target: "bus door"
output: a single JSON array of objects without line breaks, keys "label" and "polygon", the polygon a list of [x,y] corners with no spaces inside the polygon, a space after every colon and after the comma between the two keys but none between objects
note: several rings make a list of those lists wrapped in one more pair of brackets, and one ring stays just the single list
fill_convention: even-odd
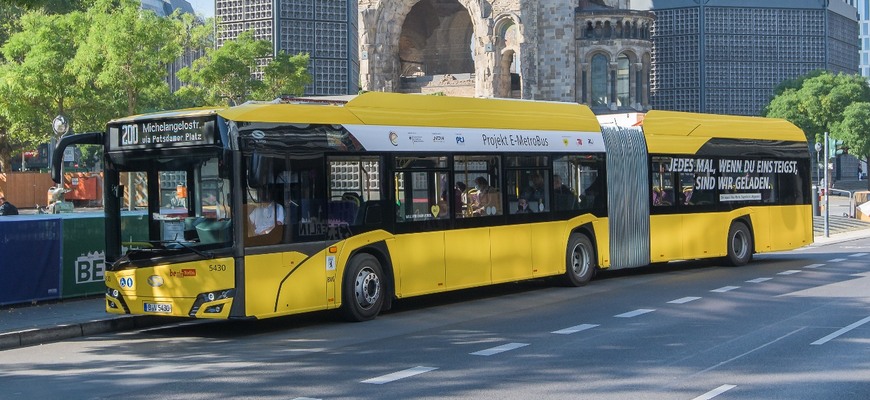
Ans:
[{"label": "bus door", "polygon": [[449,188],[446,156],[404,156],[395,158],[395,168],[393,176],[393,200],[396,206],[396,244],[397,254],[392,254],[396,262],[396,293],[401,296],[438,292],[446,289],[445,266],[445,232],[450,226],[450,215],[449,202],[443,201],[450,192]]},{"label": "bus door", "polygon": [[284,155],[263,155],[254,153],[246,156],[246,186],[244,196],[244,235],[246,268],[247,302],[248,311],[252,314],[301,312],[326,308],[330,298],[334,298],[334,284],[329,283],[328,274],[335,274],[334,269],[328,272],[324,250],[330,242],[328,236],[325,194],[325,177],[322,158],[301,162]]},{"label": "bus door", "polygon": [[664,262],[683,258],[682,235],[683,216],[677,212],[680,192],[678,188],[679,182],[675,180],[670,157],[653,157],[651,165],[651,175],[649,191],[650,195],[647,201],[651,204],[650,227],[650,262]]}]

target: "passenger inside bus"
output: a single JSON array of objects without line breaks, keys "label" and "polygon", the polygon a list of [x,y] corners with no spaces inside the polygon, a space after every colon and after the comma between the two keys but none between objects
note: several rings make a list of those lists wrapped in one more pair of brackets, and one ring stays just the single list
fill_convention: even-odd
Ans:
[{"label": "passenger inside bus", "polygon": [[497,189],[490,186],[487,179],[481,176],[476,178],[475,179],[475,188],[477,193],[472,206],[472,214],[475,216],[484,216],[501,215],[499,194]]},{"label": "passenger inside bus", "polygon": [[249,213],[249,220],[251,224],[253,235],[264,235],[270,233],[277,225],[283,225],[284,217],[284,206],[276,203],[273,198],[271,191],[267,188],[258,189],[259,201]]},{"label": "passenger inside bus", "polygon": [[454,194],[455,214],[459,217],[463,216],[467,206],[467,201],[466,186],[465,182],[457,181],[454,187]]},{"label": "passenger inside bus", "polygon": [[517,204],[517,209],[515,213],[518,214],[524,214],[531,213],[534,211],[530,208],[529,203],[526,199],[522,197],[518,199]]},{"label": "passenger inside bus", "polygon": [[577,208],[578,200],[574,192],[567,186],[563,184],[560,176],[555,174],[553,178],[554,192],[554,210],[573,210]]}]

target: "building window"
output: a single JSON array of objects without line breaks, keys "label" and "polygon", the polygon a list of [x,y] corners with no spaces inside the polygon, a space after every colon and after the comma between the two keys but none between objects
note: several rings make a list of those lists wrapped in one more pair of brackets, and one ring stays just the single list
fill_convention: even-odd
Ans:
[{"label": "building window", "polygon": [[605,106],[609,104],[608,87],[608,61],[606,56],[599,54],[592,57],[591,80],[591,106]]},{"label": "building window", "polygon": [[617,60],[617,80],[616,84],[617,98],[617,106],[628,106],[631,104],[630,93],[630,81],[629,60],[626,55],[620,55]]}]

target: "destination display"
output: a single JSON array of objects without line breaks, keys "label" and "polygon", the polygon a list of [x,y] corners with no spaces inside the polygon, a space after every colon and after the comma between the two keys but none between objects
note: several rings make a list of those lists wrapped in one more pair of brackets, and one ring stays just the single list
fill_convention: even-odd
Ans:
[{"label": "destination display", "polygon": [[110,130],[111,138],[111,146],[116,147],[127,148],[136,147],[140,148],[157,147],[163,147],[214,144],[213,124],[208,122],[214,118],[206,117],[175,119],[156,121],[139,121],[120,124]]}]

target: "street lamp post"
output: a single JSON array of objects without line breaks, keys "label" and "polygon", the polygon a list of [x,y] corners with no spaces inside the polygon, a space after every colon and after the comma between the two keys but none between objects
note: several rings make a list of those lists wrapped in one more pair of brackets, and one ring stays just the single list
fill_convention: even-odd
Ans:
[{"label": "street lamp post", "polygon": [[57,115],[52,122],[52,127],[55,134],[51,137],[49,141],[48,152],[48,159],[52,161],[54,152],[57,144],[57,140],[69,132],[69,120],[63,115]]}]

